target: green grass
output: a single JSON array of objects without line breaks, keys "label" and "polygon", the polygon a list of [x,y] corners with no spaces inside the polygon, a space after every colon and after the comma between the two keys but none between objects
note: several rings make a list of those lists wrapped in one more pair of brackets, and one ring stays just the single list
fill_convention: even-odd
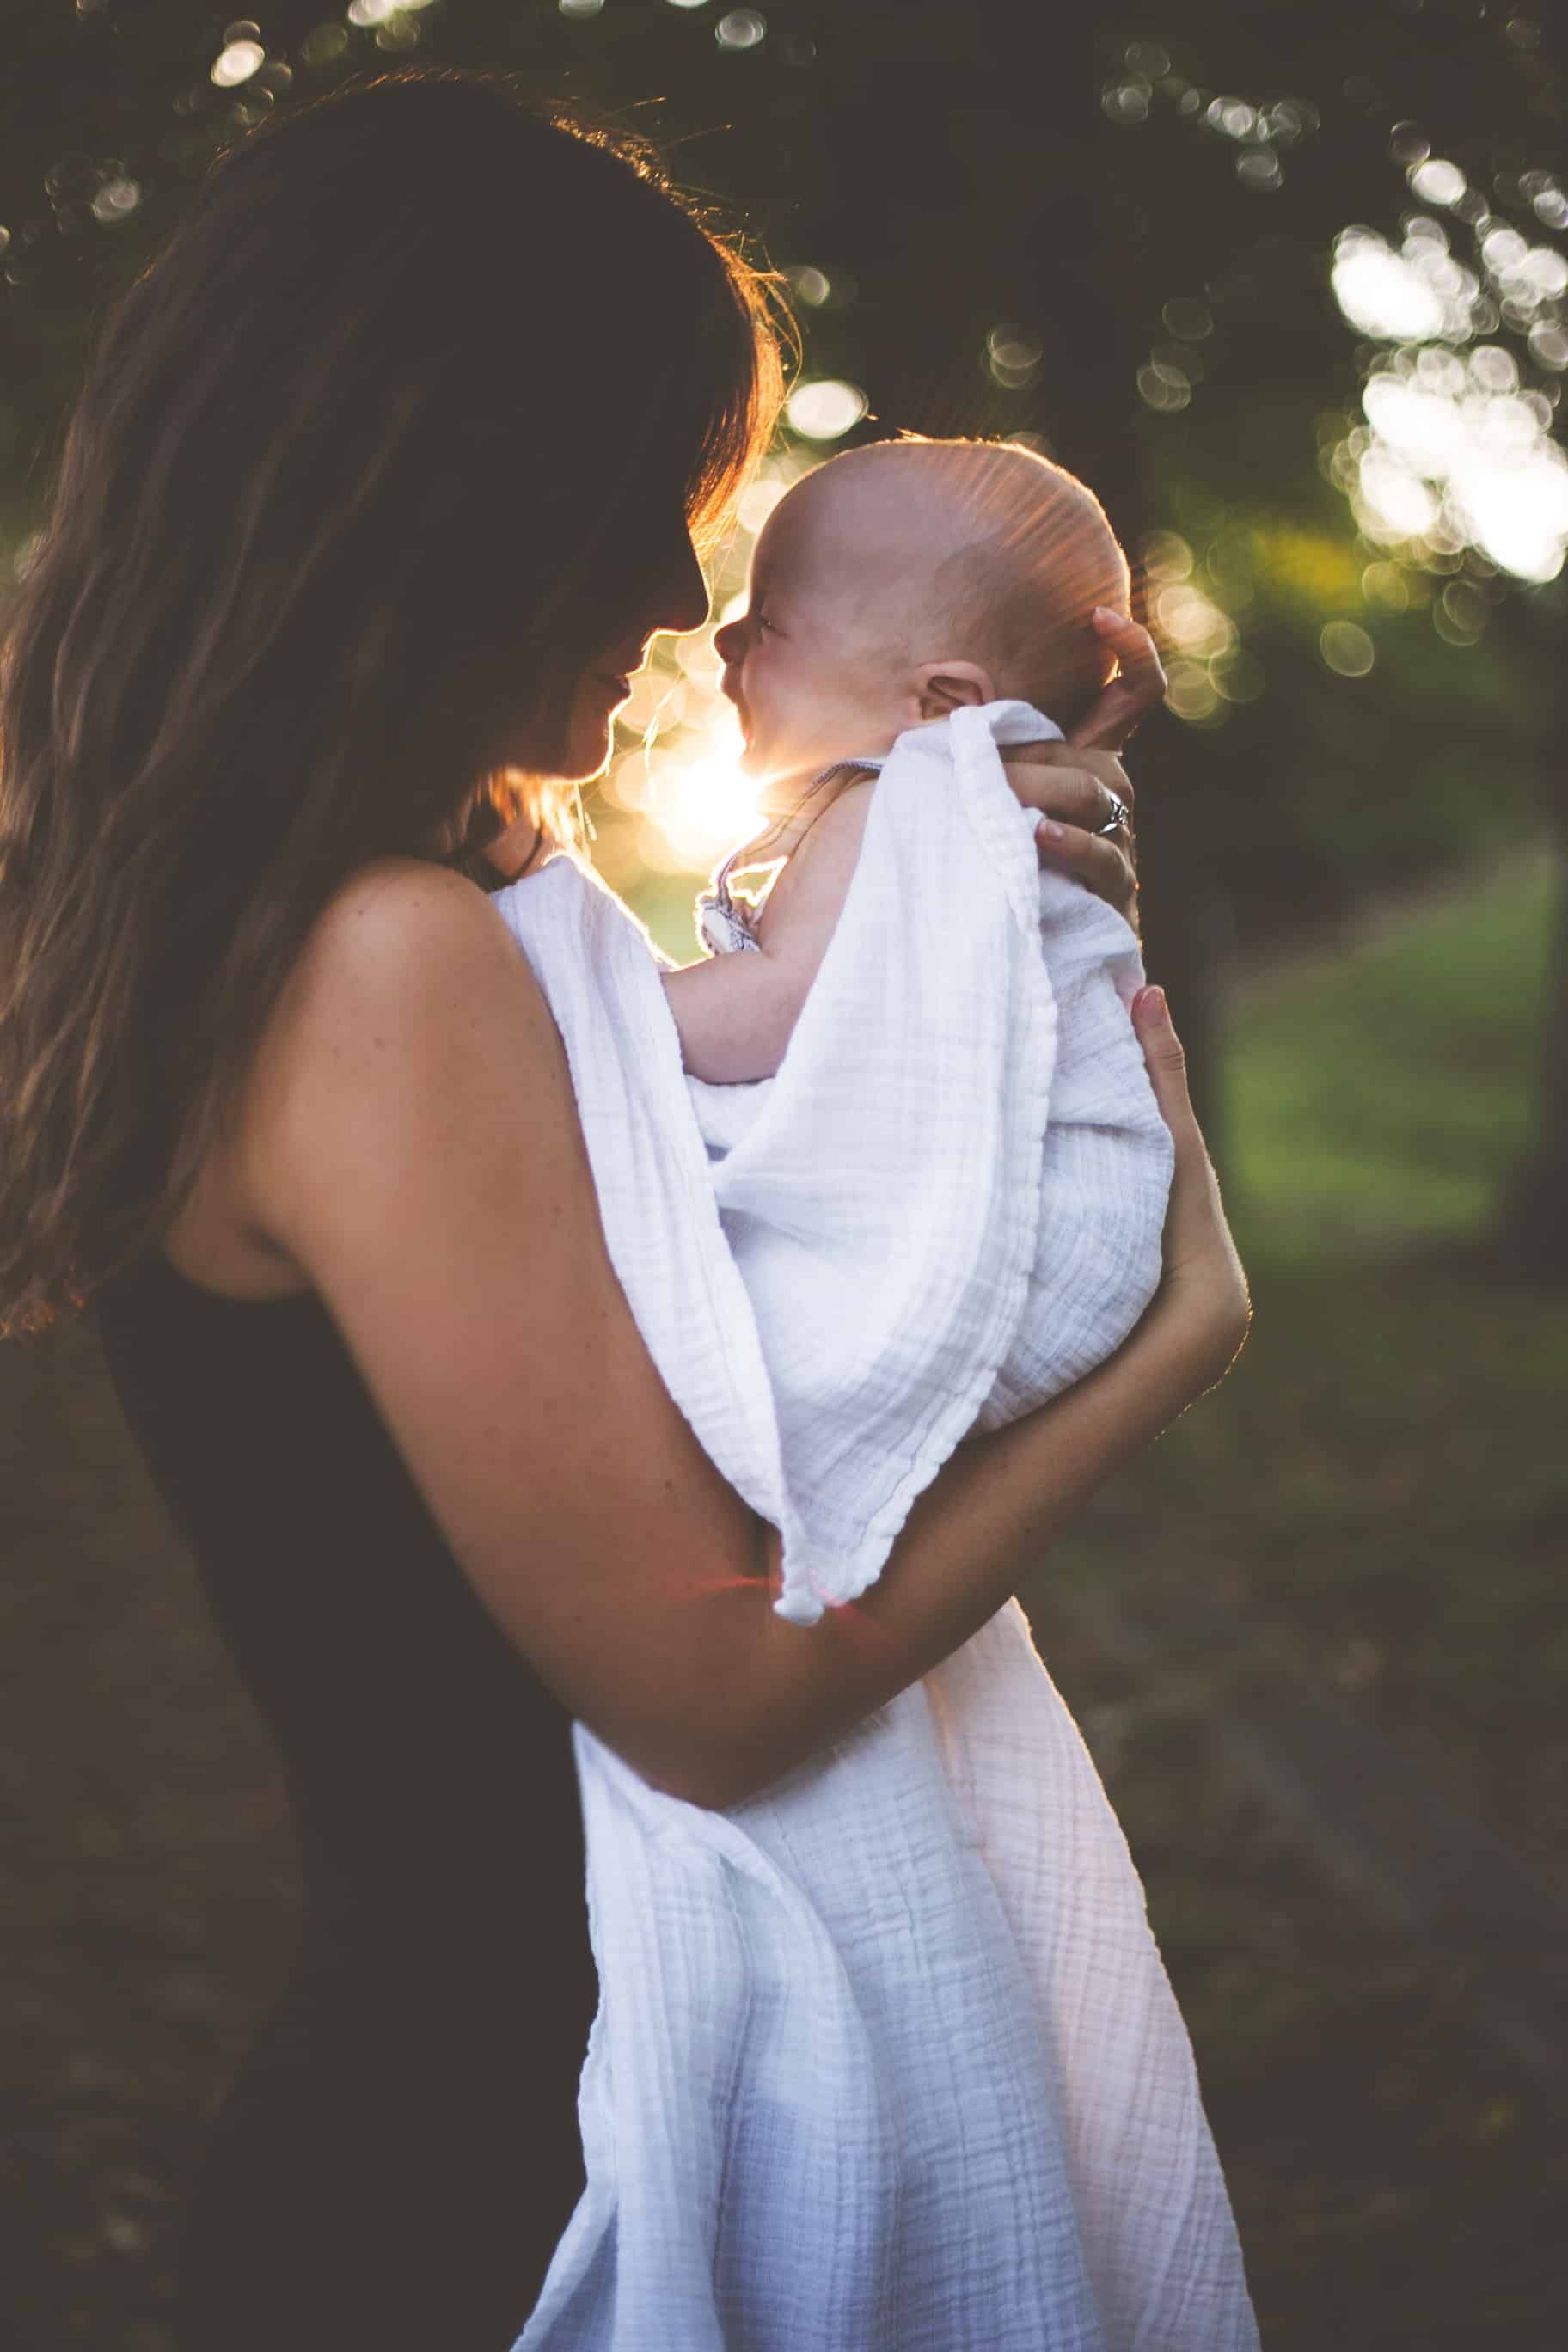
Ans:
[{"label": "green grass", "polygon": [[1568,1655],[1562,1567],[1568,1555],[1568,1368],[1563,1297],[1505,1272],[1486,1247],[1504,1179],[1526,1135],[1551,904],[1551,875],[1534,859],[1349,947],[1339,959],[1278,976],[1236,1018],[1228,1072],[1233,1218],[1255,1290],[1255,1331],[1237,1369],[1090,1509],[1073,1545],[1073,1574],[1170,1592],[1173,1577],[1241,1608],[1421,1758],[1449,1794],[1480,1812],[1543,1871],[1563,1880],[1568,1750],[1561,1698]]},{"label": "green grass", "polygon": [[1419,1235],[1461,1234],[1481,1227],[1493,1210],[1500,1181],[1525,1139],[1552,884],[1548,860],[1538,856],[1511,865],[1470,895],[1401,920],[1327,964],[1279,979],[1235,1023],[1227,1076],[1239,1213],[1268,1248],[1301,1260],[1337,1242],[1395,1244]]}]

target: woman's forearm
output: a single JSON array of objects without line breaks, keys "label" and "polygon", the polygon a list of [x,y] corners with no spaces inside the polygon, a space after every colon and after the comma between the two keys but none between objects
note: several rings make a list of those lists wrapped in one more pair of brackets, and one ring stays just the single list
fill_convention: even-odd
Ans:
[{"label": "woman's forearm", "polygon": [[[879,1581],[862,1597],[805,1628],[778,1618],[770,1604],[776,1580],[724,1596],[726,1603],[757,1621],[738,1642],[742,1670],[715,1684],[715,1709],[703,1743],[707,1759],[694,1800],[710,1807],[734,1804],[800,1764],[946,1657],[988,1621],[1102,1482],[1148,1444],[1221,1375],[1237,1342],[1205,1327],[1190,1307],[1157,1304],[1131,1339],[1102,1366],[1051,1402],[1005,1428],[962,1444],[912,1509]],[[777,1566],[779,1538],[768,1529],[769,1568]]]}]

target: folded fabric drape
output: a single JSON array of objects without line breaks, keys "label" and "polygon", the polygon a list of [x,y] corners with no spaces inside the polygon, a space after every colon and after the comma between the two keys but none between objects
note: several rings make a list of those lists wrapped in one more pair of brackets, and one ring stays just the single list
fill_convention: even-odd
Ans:
[{"label": "folded fabric drape", "polygon": [[[579,1723],[574,1734],[587,1835],[589,1916],[602,1990],[579,2095],[588,2183],[516,2352],[1248,2352],[1257,2341],[1234,2228],[1191,2057],[1124,1840],[1017,1604],[809,1765],[725,1813],[657,1793]],[[652,942],[587,867],[563,856],[496,898],[545,993],[564,1041],[611,1258],[655,1364],[716,1466],[784,1536],[782,1612],[805,1626],[876,1580],[912,1502],[970,1430],[1000,1425],[1075,1380],[1126,1336],[1155,1285],[1172,1151],[1123,1004],[1141,971],[1128,926],[1075,885],[1039,872],[1031,823],[1009,791],[998,746],[1058,733],[1026,704],[996,704],[902,736],[881,770],[842,917],[776,1078],[727,1088],[687,1079]]]}]

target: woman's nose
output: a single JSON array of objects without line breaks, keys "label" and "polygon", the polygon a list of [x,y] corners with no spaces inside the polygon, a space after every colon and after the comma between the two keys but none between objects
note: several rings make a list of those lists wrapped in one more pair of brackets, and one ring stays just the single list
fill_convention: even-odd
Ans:
[{"label": "woman's nose", "polygon": [[683,635],[701,627],[709,616],[710,600],[706,581],[689,534],[682,531],[680,543],[658,588],[657,630]]}]

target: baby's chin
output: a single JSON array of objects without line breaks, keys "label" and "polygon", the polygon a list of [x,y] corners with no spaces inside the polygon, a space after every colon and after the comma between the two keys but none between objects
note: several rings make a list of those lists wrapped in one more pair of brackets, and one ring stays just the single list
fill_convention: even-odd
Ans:
[{"label": "baby's chin", "polygon": [[785,808],[799,797],[799,793],[826,762],[805,752],[800,758],[781,754],[770,748],[770,754],[764,758],[748,749],[739,761],[740,772],[752,786],[757,805],[764,811]]}]

